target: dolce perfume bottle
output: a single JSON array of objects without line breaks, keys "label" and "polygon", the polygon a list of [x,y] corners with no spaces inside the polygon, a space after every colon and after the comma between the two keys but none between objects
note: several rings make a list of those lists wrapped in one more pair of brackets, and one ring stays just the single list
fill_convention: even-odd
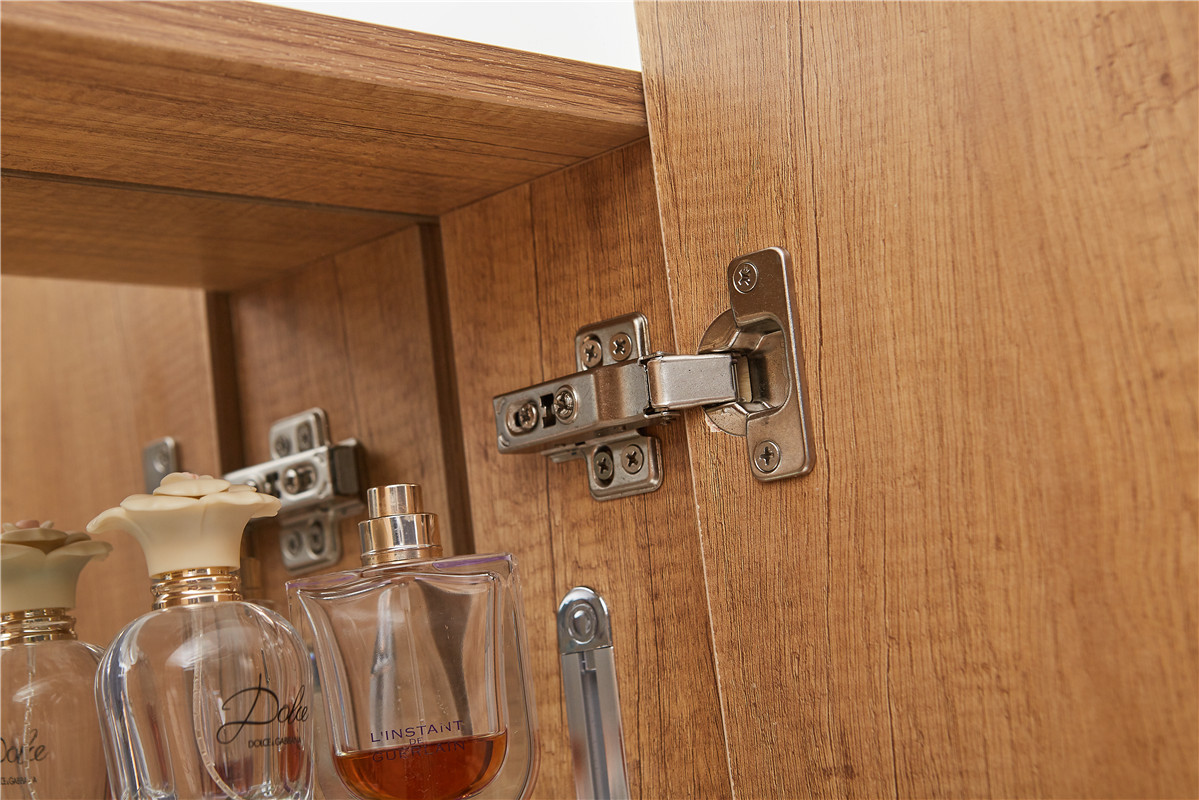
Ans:
[{"label": "dolce perfume bottle", "polygon": [[368,800],[448,800],[475,796],[521,798],[531,790],[538,763],[535,717],[527,664],[518,576],[511,554],[443,557],[435,515],[421,512],[419,488],[414,485],[394,485],[368,490],[368,519],[359,525],[363,568],[288,583],[293,616],[312,635],[331,733],[332,756],[341,780],[355,796]]},{"label": "dolce perfume bottle", "polygon": [[78,641],[68,611],[75,607],[76,585],[81,569],[93,559],[105,559],[113,546],[90,539],[86,534],[55,531],[51,523],[23,522],[4,525],[0,538],[0,792],[1,798],[55,798],[59,800],[93,800],[107,796],[104,755],[100,729],[94,713],[92,689],[102,650]]},{"label": "dolce perfume bottle", "polygon": [[153,586],[154,610],[126,626],[107,650],[96,677],[95,697],[103,723],[109,775],[118,798],[190,800],[226,798],[302,800],[311,797],[313,781],[309,703],[312,696],[312,672],[306,650],[289,623],[270,610],[240,600],[238,570],[242,530],[251,518],[274,515],[280,506],[279,499],[219,479],[176,472],[165,477],[153,495],[134,495],[93,519],[89,531],[120,529],[133,534],[144,550]]}]

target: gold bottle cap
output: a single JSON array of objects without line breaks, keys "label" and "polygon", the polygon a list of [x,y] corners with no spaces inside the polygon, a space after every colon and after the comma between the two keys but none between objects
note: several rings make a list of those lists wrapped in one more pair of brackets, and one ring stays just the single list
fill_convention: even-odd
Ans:
[{"label": "gold bottle cap", "polygon": [[394,484],[369,489],[367,495],[368,519],[359,524],[363,564],[370,566],[397,561],[441,557],[442,551],[436,515],[422,511],[420,486],[413,484]]}]

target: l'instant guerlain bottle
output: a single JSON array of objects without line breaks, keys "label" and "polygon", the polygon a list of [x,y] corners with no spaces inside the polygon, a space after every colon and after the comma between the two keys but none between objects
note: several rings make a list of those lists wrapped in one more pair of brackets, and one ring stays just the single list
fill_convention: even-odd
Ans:
[{"label": "l'instant guerlain bottle", "polygon": [[225,798],[306,800],[312,796],[313,776],[309,706],[312,695],[312,671],[305,647],[288,622],[270,610],[240,600],[238,569],[242,531],[251,518],[274,515],[281,504],[276,498],[219,479],[176,472],[165,477],[153,495],[134,495],[93,519],[89,531],[126,530],[138,540],[145,553],[154,595],[154,610],[127,625],[108,648],[96,677],[95,694],[104,728],[109,777],[121,800],[193,800]]},{"label": "l'instant guerlain bottle", "polygon": [[528,669],[518,577],[511,554],[443,557],[435,515],[421,512],[418,486],[394,485],[368,490],[368,519],[359,525],[363,568],[288,582],[293,617],[312,634],[330,728],[334,764],[343,783],[355,796],[368,800],[448,800],[475,796],[521,798],[531,790],[538,764],[535,716]]},{"label": "l'instant guerlain bottle", "polygon": [[76,585],[81,569],[93,559],[105,559],[113,546],[91,539],[85,534],[56,531],[50,522],[26,521],[4,525],[0,540],[0,757],[0,797],[66,800],[94,800],[108,796],[103,747],[91,692],[102,650],[78,641],[68,611],[75,607]]}]

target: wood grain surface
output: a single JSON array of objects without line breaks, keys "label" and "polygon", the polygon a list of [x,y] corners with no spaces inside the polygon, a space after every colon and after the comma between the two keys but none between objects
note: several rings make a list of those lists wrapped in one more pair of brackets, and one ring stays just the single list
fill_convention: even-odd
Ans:
[{"label": "wood grain surface", "polygon": [[[268,431],[274,421],[315,406],[326,409],[333,439],[357,438],[365,448],[368,484],[420,483],[428,510],[439,515],[446,554],[470,547],[466,532],[452,530],[446,473],[452,466],[443,459],[441,425],[457,422],[442,420],[433,366],[442,345],[431,340],[425,276],[425,236],[415,226],[330,258],[291,276],[230,296],[245,453],[248,464],[269,460]],[[264,597],[285,610],[284,582],[291,577],[283,568],[276,533],[268,528],[253,533],[256,556],[261,560]],[[342,560],[328,571],[361,565],[356,516],[342,523]]]},{"label": "wood grain surface", "polygon": [[229,291],[263,281],[417,222],[417,217],[288,203],[257,201],[230,196],[159,190],[120,184],[53,180],[6,173],[0,181],[3,212],[2,260],[4,273],[190,287]]},{"label": "wood grain surface", "polygon": [[638,73],[250,3],[11,2],[5,4],[2,21],[4,134],[0,164],[9,169],[419,214],[438,214],[645,136],[644,110]]},{"label": "wood grain surface", "polygon": [[[0,281],[0,318],[2,399],[0,512],[5,521],[29,518],[53,519],[62,530],[81,530],[98,512],[116,505],[128,495],[145,491],[141,463],[142,446],[167,434],[176,438],[184,467],[209,474],[219,469],[216,402],[210,378],[212,368],[205,294],[196,290],[155,288],[5,275]],[[150,610],[150,583],[141,549],[130,535],[119,532],[96,536],[115,545],[108,558],[85,567],[79,582],[76,629],[81,639],[104,647],[126,623]]]},{"label": "wood grain surface", "polygon": [[1197,597],[1197,271],[1196,6],[1192,4],[645,3],[637,5],[646,93],[674,316],[680,348],[693,348],[710,319],[725,308],[723,268],[736,255],[774,244],[792,250],[819,458],[807,478],[758,486],[745,470],[744,442],[711,432],[697,416],[687,421],[733,788],[739,797],[1195,797],[1199,792]]},{"label": "wood grain surface", "polygon": [[534,797],[574,797],[570,749],[563,704],[555,625],[556,605],[572,586],[588,585],[604,596],[612,614],[625,743],[632,794],[639,797],[721,797],[729,794],[691,485],[685,463],[685,433],[679,425],[661,431],[666,484],[652,495],[603,503],[590,499],[582,462],[555,466],[539,455],[500,456],[496,444],[491,396],[574,371],[574,332],[579,326],[638,309],[648,315],[653,346],[669,350],[673,341],[647,146],[636,144],[442,217],[442,228],[470,496],[478,551],[513,551],[521,563],[542,743],[541,775]]}]

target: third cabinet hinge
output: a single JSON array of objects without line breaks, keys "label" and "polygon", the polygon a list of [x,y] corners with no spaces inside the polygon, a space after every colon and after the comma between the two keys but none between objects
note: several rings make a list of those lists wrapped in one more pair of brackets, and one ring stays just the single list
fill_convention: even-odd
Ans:
[{"label": "third cabinet hinge", "polygon": [[499,450],[505,453],[541,452],[557,462],[578,458],[584,459],[591,493],[598,501],[653,491],[661,485],[662,474],[657,441],[643,431],[648,426],[668,422],[684,409],[702,407],[719,430],[746,437],[750,472],[761,481],[804,475],[812,469],[813,443],[789,275],[789,255],[781,248],[771,248],[734,259],[726,274],[731,308],[715,319],[702,337],[698,355],[675,355],[651,351],[646,317],[637,312],[581,328],[575,336],[576,373],[493,398]]}]

